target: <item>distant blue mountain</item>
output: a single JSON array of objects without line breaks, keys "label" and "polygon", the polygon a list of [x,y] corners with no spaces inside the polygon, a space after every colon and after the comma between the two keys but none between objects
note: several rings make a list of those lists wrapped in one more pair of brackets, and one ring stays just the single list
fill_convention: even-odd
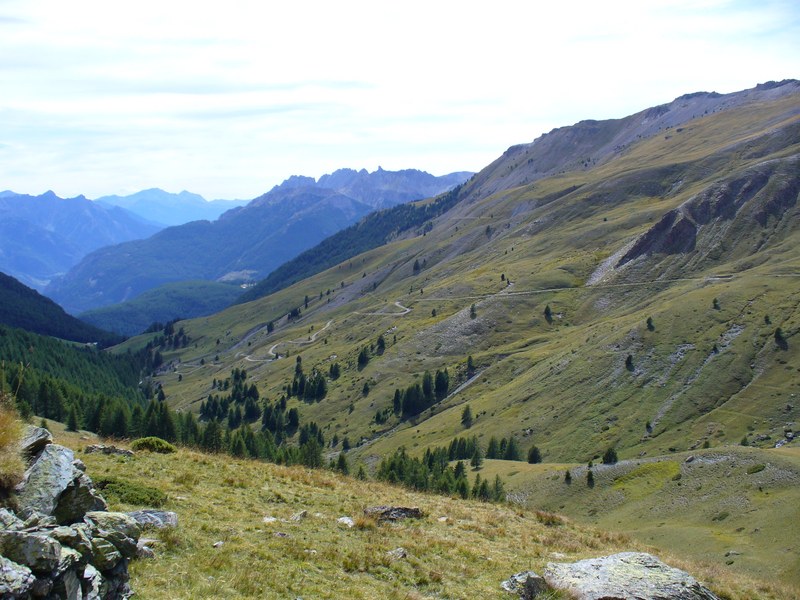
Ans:
[{"label": "distant blue mountain", "polygon": [[0,193],[0,270],[14,277],[30,287],[41,290],[55,277],[63,274],[91,252],[101,247],[148,237],[162,228],[122,208],[99,205],[81,196],[64,200],[51,191],[38,196],[24,195],[5,190]]},{"label": "distant blue mountain", "polygon": [[292,177],[246,205],[228,211],[212,222],[196,221],[168,228],[147,239],[98,250],[89,255],[62,278],[49,286],[45,292],[74,314],[100,307],[127,301],[146,291],[171,282],[193,280],[237,282],[260,280],[282,264],[376,209],[433,196],[451,188],[467,179],[471,174],[461,173],[437,177],[417,170],[368,172],[344,169],[316,180],[309,177]]},{"label": "distant blue mountain", "polygon": [[167,226],[179,225],[198,220],[204,220],[213,221],[228,210],[247,204],[247,200],[220,200],[206,201],[202,196],[185,191],[175,194],[156,188],[152,188],[125,196],[111,195],[98,198],[94,201],[107,206],[121,207],[136,214],[145,219]]}]

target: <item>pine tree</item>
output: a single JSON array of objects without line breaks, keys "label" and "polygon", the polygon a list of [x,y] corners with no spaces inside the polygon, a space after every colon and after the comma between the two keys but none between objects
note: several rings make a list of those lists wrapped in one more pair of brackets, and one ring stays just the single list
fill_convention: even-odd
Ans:
[{"label": "pine tree", "polygon": [[345,475],[348,475],[350,471],[349,468],[346,457],[344,452],[339,452],[337,463],[335,468]]},{"label": "pine tree", "polygon": [[542,463],[542,458],[541,453],[539,449],[536,445],[532,445],[528,453],[528,462],[532,464]]},{"label": "pine tree", "polygon": [[587,481],[587,485],[589,488],[593,488],[595,484],[593,472],[590,468],[587,472],[587,476],[586,481]]},{"label": "pine tree", "polygon": [[69,410],[67,422],[67,430],[71,432],[76,432],[79,430],[79,426],[78,415],[76,407],[72,405]]},{"label": "pine tree", "polygon": [[462,412],[461,419],[461,423],[466,429],[471,428],[473,422],[473,418],[471,410],[469,405],[467,404]]},{"label": "pine tree", "polygon": [[568,470],[565,472],[564,481],[567,484],[571,484],[572,480],[571,472]]},{"label": "pine tree", "polygon": [[616,451],[613,447],[609,447],[604,453],[602,459],[603,464],[614,464],[618,462],[618,457]]},{"label": "pine tree", "polygon": [[471,466],[476,470],[480,469],[483,462],[483,458],[481,454],[480,447],[476,445],[471,458],[470,461]]},{"label": "pine tree", "polygon": [[521,452],[517,441],[513,436],[509,436],[508,444],[507,444],[503,458],[506,460],[519,461],[521,460]]}]

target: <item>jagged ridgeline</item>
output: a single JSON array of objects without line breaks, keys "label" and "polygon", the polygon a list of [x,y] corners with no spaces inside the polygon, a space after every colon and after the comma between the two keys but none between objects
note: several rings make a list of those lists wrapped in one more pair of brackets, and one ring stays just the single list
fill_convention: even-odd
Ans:
[{"label": "jagged ridgeline", "polygon": [[356,224],[345,229],[327,238],[319,244],[280,266],[239,298],[239,304],[261,298],[303,280],[352,257],[382,245],[402,234],[420,227],[423,234],[432,229],[432,220],[446,212],[458,202],[462,184],[430,201],[419,202],[401,205],[370,214]]}]

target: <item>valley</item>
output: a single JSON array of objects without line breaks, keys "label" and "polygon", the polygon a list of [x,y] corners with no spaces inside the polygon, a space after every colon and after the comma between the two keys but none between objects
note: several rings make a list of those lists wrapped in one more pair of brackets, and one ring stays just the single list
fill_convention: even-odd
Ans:
[{"label": "valley", "polygon": [[[174,589],[173,597],[250,597],[279,569],[283,594],[376,596],[400,584],[396,597],[500,595],[499,580],[526,567],[540,568],[554,556],[576,559],[619,550],[648,549],[702,577],[725,598],[792,598],[800,587],[798,422],[800,383],[800,81],[786,80],[731,94],[695,93],[622,119],[582,122],[552,131],[530,143],[513,146],[486,168],[432,197],[373,212],[330,188],[318,189],[299,177],[215,222],[168,229],[148,241],[97,252],[72,273],[76,303],[94,304],[101,288],[127,295],[135,278],[150,286],[148,267],[181,279],[152,255],[180,256],[175,243],[195,242],[192,265],[208,279],[255,269],[266,278],[235,295],[221,282],[172,283],[176,308],[196,296],[219,295],[224,310],[157,326],[110,349],[117,375],[109,376],[108,389],[132,378],[133,360],[143,373],[134,398],[107,402],[99,392],[88,401],[74,390],[54,408],[27,389],[24,400],[57,420],[68,414],[86,428],[121,438],[154,434],[187,446],[166,457],[144,454],[131,461],[93,455],[86,463],[103,474],[158,487],[187,519],[180,539],[164,534],[162,562],[132,567],[137,590]],[[364,520],[352,531],[333,518],[397,500],[425,507],[425,524],[387,528]],[[337,221],[320,244],[286,242],[293,228],[257,220],[283,201],[286,220],[312,215],[299,229]],[[396,458],[410,470],[428,462],[423,481],[409,482],[387,466]],[[245,555],[270,575],[241,578],[233,556]],[[128,313],[95,311],[98,318],[144,323],[129,305]],[[67,377],[45,353],[31,368]],[[397,544],[413,558],[398,564],[385,556]],[[377,479],[444,492],[442,496],[400,489]],[[471,586],[460,590],[447,564],[455,564]],[[531,548],[525,565],[512,568],[521,544]],[[179,565],[196,560],[204,577],[191,576]],[[108,280],[95,291],[85,282],[96,271]],[[72,430],[62,434],[77,449],[84,441]],[[3,332],[19,351],[23,334]],[[291,524],[280,536],[270,530],[274,523]],[[357,474],[357,479],[300,464]],[[343,181],[359,173],[346,171],[331,178]],[[313,533],[300,524],[313,513]],[[290,558],[276,566],[273,554]]]},{"label": "valley", "polygon": [[[626,133],[631,143],[575,165],[574,154],[563,154],[545,174],[527,157],[545,142],[516,147],[457,189],[457,203],[428,223],[263,297],[204,318],[181,322],[195,344],[163,354],[167,368],[156,379],[174,410],[197,412],[218,382],[239,368],[270,402],[286,396],[300,359],[306,373],[327,374],[335,362],[342,376],[329,380],[324,398],[310,402],[289,396],[286,401],[306,421],[319,423],[334,457],[345,438],[354,445],[347,459],[373,473],[381,459],[402,446],[415,455],[447,445],[457,436],[475,436],[484,449],[491,438],[513,437],[525,451],[533,444],[542,450],[543,465],[487,465],[487,474],[504,473],[509,491],[530,507],[545,507],[670,548],[687,550],[694,558],[756,574],[774,559],[774,576],[791,581],[797,561],[796,531],[782,501],[796,496],[796,456],[769,449],[777,445],[792,447],[798,417],[800,268],[797,239],[800,109],[796,83],[788,82],[732,98],[710,98],[716,108],[698,116],[677,109],[682,100],[642,114],[664,118],[663,126],[647,124],[649,135]],[[720,507],[712,516],[707,494],[674,497],[673,503],[698,512],[698,519],[683,519],[659,500],[679,473],[702,489],[749,465],[775,463],[788,474],[768,493],[743,483],[720,495],[737,510]],[[392,396],[438,370],[449,372],[450,393],[417,414],[398,414]],[[565,494],[559,473],[569,467],[579,479],[589,461],[597,463],[608,447],[620,453],[618,471],[598,469],[598,494]],[[640,500],[614,505],[624,476],[654,461],[653,478],[633,476]],[[708,466],[709,484],[687,460],[690,455],[722,456],[727,468]],[[550,148],[566,133],[558,129],[544,138]],[[769,532],[770,542],[758,543],[753,529]],[[147,337],[129,340],[119,350],[139,347]],[[467,428],[461,418],[467,405],[475,417]]]}]

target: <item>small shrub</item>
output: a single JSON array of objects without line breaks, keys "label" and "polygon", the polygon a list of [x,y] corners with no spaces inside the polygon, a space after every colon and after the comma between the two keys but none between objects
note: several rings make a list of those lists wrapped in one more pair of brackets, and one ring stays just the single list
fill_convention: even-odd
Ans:
[{"label": "small shrub", "polygon": [[110,477],[96,478],[94,482],[97,488],[101,490],[106,498],[122,503],[140,506],[155,508],[163,506],[167,500],[166,494],[160,490],[152,487]]},{"label": "small shrub", "polygon": [[729,517],[729,512],[727,511],[723,511],[712,517],[712,521],[720,522],[724,520]]},{"label": "small shrub", "polygon": [[164,454],[174,453],[177,451],[176,447],[162,439],[154,436],[137,439],[131,444],[131,448],[135,451],[147,451]]},{"label": "small shrub", "polygon": [[565,523],[564,519],[560,516],[556,514],[545,511],[536,510],[535,515],[536,519],[542,524],[549,527],[554,527],[563,525]]},{"label": "small shrub", "polygon": [[766,468],[766,464],[757,464],[752,466],[747,469],[747,474],[754,474],[762,471]]}]

